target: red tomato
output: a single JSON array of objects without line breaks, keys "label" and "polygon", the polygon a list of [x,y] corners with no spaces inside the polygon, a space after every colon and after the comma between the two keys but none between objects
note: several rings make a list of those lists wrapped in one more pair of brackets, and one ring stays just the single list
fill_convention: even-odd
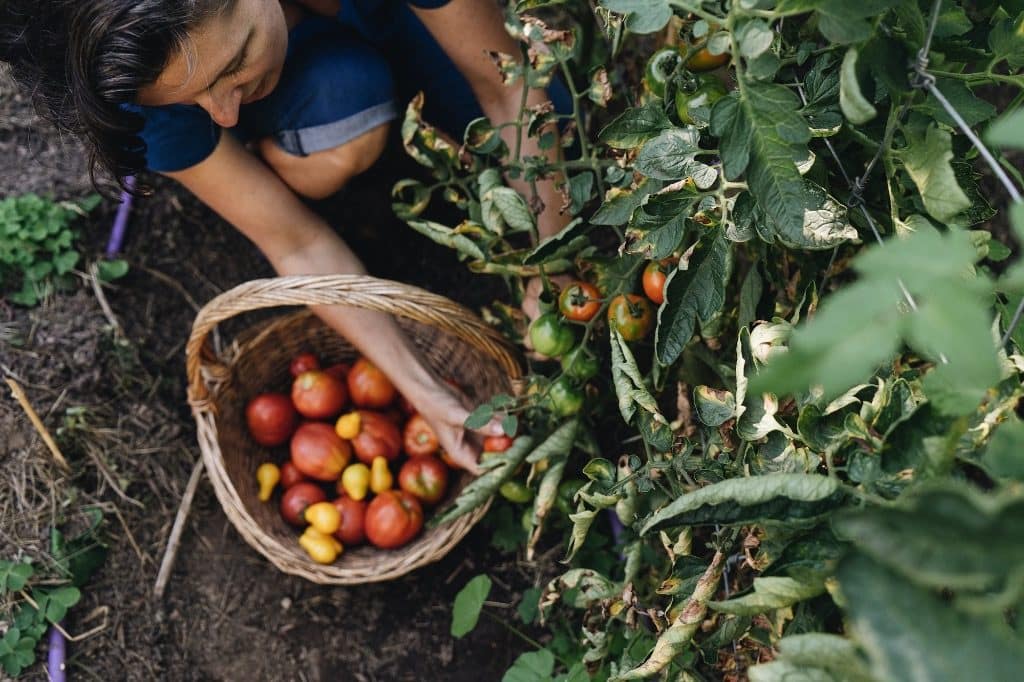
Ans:
[{"label": "red tomato", "polygon": [[292,462],[302,474],[311,478],[324,481],[332,481],[336,480],[351,458],[351,448],[349,443],[339,437],[331,425],[319,421],[301,425],[292,438],[290,448]]},{"label": "red tomato", "polygon": [[440,447],[437,436],[423,417],[419,415],[413,415],[406,424],[403,433],[403,444],[405,452],[411,457],[425,457],[435,454]]},{"label": "red tomato", "polygon": [[298,420],[298,415],[288,396],[276,393],[266,393],[255,396],[248,404],[245,413],[247,425],[254,440],[261,445],[269,447],[275,446],[285,443],[295,430]]},{"label": "red tomato", "polygon": [[349,392],[355,405],[360,407],[379,408],[389,405],[396,398],[396,389],[386,375],[365,358],[360,358],[352,367],[347,379]]},{"label": "red tomato", "polygon": [[370,503],[366,511],[365,522],[366,536],[372,544],[380,548],[391,549],[399,547],[410,541],[421,530],[423,523],[423,512],[420,503],[413,495],[401,490],[387,490],[377,495]]},{"label": "red tomato", "polygon": [[367,505],[366,500],[358,501],[344,495],[332,501],[334,505],[341,514],[341,522],[339,528],[334,535],[346,546],[358,545],[365,541],[365,520]]},{"label": "red tomato", "polygon": [[644,291],[648,298],[654,303],[658,305],[662,304],[664,300],[664,287],[667,277],[665,271],[666,261],[652,261],[645,267],[642,278],[642,283]]},{"label": "red tomato", "polygon": [[344,383],[323,371],[317,370],[312,370],[303,373],[296,377],[293,383],[291,395],[292,401],[300,414],[311,419],[328,419],[338,416],[344,407],[347,400],[347,392]]},{"label": "red tomato", "polygon": [[402,444],[402,438],[397,425],[385,416],[380,413],[368,410],[359,410],[360,422],[360,431],[351,441],[352,447],[360,461],[368,465],[372,464],[374,458],[380,456],[390,461],[396,459],[400,453]]},{"label": "red tomato", "polygon": [[280,468],[280,484],[285,489],[290,488],[298,483],[305,481],[305,477],[291,461],[285,461]]},{"label": "red tomato", "polygon": [[405,462],[400,470],[398,478],[399,485],[402,490],[411,494],[428,506],[438,503],[443,497],[448,483],[448,469],[438,458],[430,457],[416,457]]},{"label": "red tomato", "polygon": [[616,296],[612,301],[607,312],[609,323],[615,327],[625,340],[632,341],[644,338],[650,331],[654,322],[654,310],[649,300],[634,294]]},{"label": "red tomato", "polygon": [[485,438],[483,442],[483,450],[489,452],[503,452],[513,445],[513,438],[506,435],[502,435],[500,436],[490,436]]},{"label": "red tomato", "polygon": [[303,517],[306,508],[318,502],[326,501],[326,495],[320,487],[310,482],[299,482],[283,492],[280,509],[281,514],[285,521],[294,526],[301,527],[307,525]]},{"label": "red tomato", "polygon": [[462,468],[460,464],[455,461],[446,451],[442,450],[440,453],[440,458],[450,469],[457,470]]},{"label": "red tomato", "polygon": [[334,377],[347,384],[347,378],[351,368],[351,363],[339,363],[326,368],[324,371]]},{"label": "red tomato", "polygon": [[600,292],[594,285],[580,281],[571,284],[563,289],[559,297],[559,309],[563,316],[570,320],[584,322],[588,321],[594,317],[600,308]]},{"label": "red tomato", "polygon": [[313,353],[301,353],[292,359],[289,369],[292,377],[296,377],[305,372],[320,369],[320,364],[318,359]]}]

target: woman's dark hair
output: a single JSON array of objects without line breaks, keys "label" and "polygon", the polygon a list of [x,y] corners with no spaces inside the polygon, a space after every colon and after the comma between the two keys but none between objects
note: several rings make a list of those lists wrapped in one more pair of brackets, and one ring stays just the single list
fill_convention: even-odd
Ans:
[{"label": "woman's dark hair", "polygon": [[9,63],[11,75],[31,96],[40,115],[57,126],[80,137],[87,146],[93,183],[97,182],[97,169],[106,172],[123,186],[123,179],[145,167],[145,145],[139,135],[143,126],[142,117],[121,107],[134,102],[140,88],[155,81],[175,53],[187,43],[188,32],[210,17],[232,9],[237,0],[0,0],[0,62]]}]

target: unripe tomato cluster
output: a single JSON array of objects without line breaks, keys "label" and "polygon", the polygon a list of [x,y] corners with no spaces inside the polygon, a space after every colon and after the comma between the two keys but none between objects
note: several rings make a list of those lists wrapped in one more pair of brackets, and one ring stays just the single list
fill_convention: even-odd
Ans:
[{"label": "unripe tomato cluster", "polygon": [[316,562],[332,564],[346,547],[368,542],[379,548],[394,549],[411,541],[424,526],[424,510],[442,501],[448,485],[449,469],[433,429],[397,391],[386,375],[365,358],[324,368],[315,354],[303,353],[293,358],[289,366],[293,379],[289,394],[266,392],[251,398],[244,411],[249,432],[258,445],[288,450],[279,457],[280,462],[263,462],[256,470],[260,501],[270,502],[278,492],[280,513],[286,522],[303,530],[298,542]]}]

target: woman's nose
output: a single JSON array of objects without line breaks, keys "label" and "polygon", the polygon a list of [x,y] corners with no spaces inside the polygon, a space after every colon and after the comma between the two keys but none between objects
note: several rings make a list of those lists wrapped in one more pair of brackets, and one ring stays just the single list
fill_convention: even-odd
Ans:
[{"label": "woman's nose", "polygon": [[223,93],[219,94],[210,93],[198,103],[211,117],[220,127],[228,128],[235,126],[238,122],[242,93],[241,88],[233,88]]}]

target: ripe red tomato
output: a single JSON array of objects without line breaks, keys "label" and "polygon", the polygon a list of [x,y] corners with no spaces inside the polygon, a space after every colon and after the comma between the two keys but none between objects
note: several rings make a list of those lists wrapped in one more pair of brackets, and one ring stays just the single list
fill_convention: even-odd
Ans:
[{"label": "ripe red tomato", "polygon": [[623,295],[619,294],[611,302],[607,313],[609,322],[622,336],[626,341],[633,341],[644,338],[650,331],[654,320],[654,311],[652,305],[647,299],[635,294]]},{"label": "ripe red tomato", "polygon": [[320,364],[318,359],[313,353],[301,353],[292,359],[289,369],[292,377],[296,377],[305,372],[320,369]]},{"label": "ripe red tomato", "polygon": [[290,448],[292,462],[301,473],[311,478],[324,481],[332,481],[336,480],[351,458],[352,449],[348,442],[340,438],[330,424],[319,422],[311,422],[301,425],[292,438]]},{"label": "ripe red tomato", "polygon": [[326,500],[326,495],[320,487],[310,482],[300,482],[289,488],[283,493],[280,508],[281,514],[285,521],[294,526],[301,527],[307,525],[303,517],[306,508],[316,503]]},{"label": "ripe red tomato", "polygon": [[351,363],[338,363],[326,368],[324,371],[344,383],[347,383],[347,378],[351,368]]},{"label": "ripe red tomato", "polygon": [[443,498],[448,482],[448,469],[439,459],[431,456],[411,458],[405,462],[400,470],[398,478],[399,488],[413,495],[426,505],[433,505],[437,503]]},{"label": "ripe red tomato", "polygon": [[347,392],[344,383],[323,371],[317,370],[312,370],[303,373],[296,377],[293,383],[291,395],[292,401],[300,414],[311,419],[328,419],[338,416],[344,407],[347,400]]},{"label": "ripe red tomato", "polygon": [[347,379],[349,392],[355,405],[360,407],[377,408],[387,407],[396,397],[396,389],[386,375],[365,358],[360,358],[352,367]]},{"label": "ripe red tomato", "polygon": [[440,447],[437,435],[423,417],[417,414],[412,416],[406,424],[403,433],[403,444],[405,452],[411,457],[425,457],[435,454]]},{"label": "ripe red tomato", "polygon": [[298,420],[298,415],[289,397],[283,394],[273,393],[265,393],[256,396],[248,403],[245,413],[247,425],[254,440],[261,445],[268,447],[276,446],[285,443],[295,430]]},{"label": "ripe red tomato", "polygon": [[372,464],[374,458],[381,456],[390,461],[396,459],[400,453],[402,445],[402,437],[397,425],[385,416],[377,412],[366,410],[359,410],[360,424],[360,431],[351,441],[352,447],[359,460],[368,465]]},{"label": "ripe red tomato", "polygon": [[513,445],[513,438],[506,435],[502,435],[500,436],[490,436],[485,438],[483,442],[483,450],[489,452],[503,452]]},{"label": "ripe red tomato", "polygon": [[306,480],[304,476],[291,461],[286,461],[281,465],[280,472],[280,483],[283,488],[287,489],[297,484]]},{"label": "ripe red tomato", "polygon": [[386,549],[398,548],[408,542],[421,530],[423,523],[423,512],[420,503],[413,495],[401,490],[386,490],[375,497],[368,505],[365,518],[365,528],[366,536],[373,545]]},{"label": "ripe red tomato", "polygon": [[664,286],[667,278],[665,268],[667,264],[666,261],[652,261],[644,268],[642,279],[642,283],[644,291],[648,298],[654,303],[658,305],[662,304],[664,300]]},{"label": "ripe red tomato", "polygon": [[358,501],[344,495],[332,501],[341,516],[340,526],[334,535],[346,546],[358,545],[365,541],[365,520],[367,505],[366,501]]},{"label": "ripe red tomato", "polygon": [[559,310],[565,318],[575,321],[586,322],[593,318],[600,308],[600,292],[593,284],[580,281],[571,284],[563,289],[559,297]]}]

